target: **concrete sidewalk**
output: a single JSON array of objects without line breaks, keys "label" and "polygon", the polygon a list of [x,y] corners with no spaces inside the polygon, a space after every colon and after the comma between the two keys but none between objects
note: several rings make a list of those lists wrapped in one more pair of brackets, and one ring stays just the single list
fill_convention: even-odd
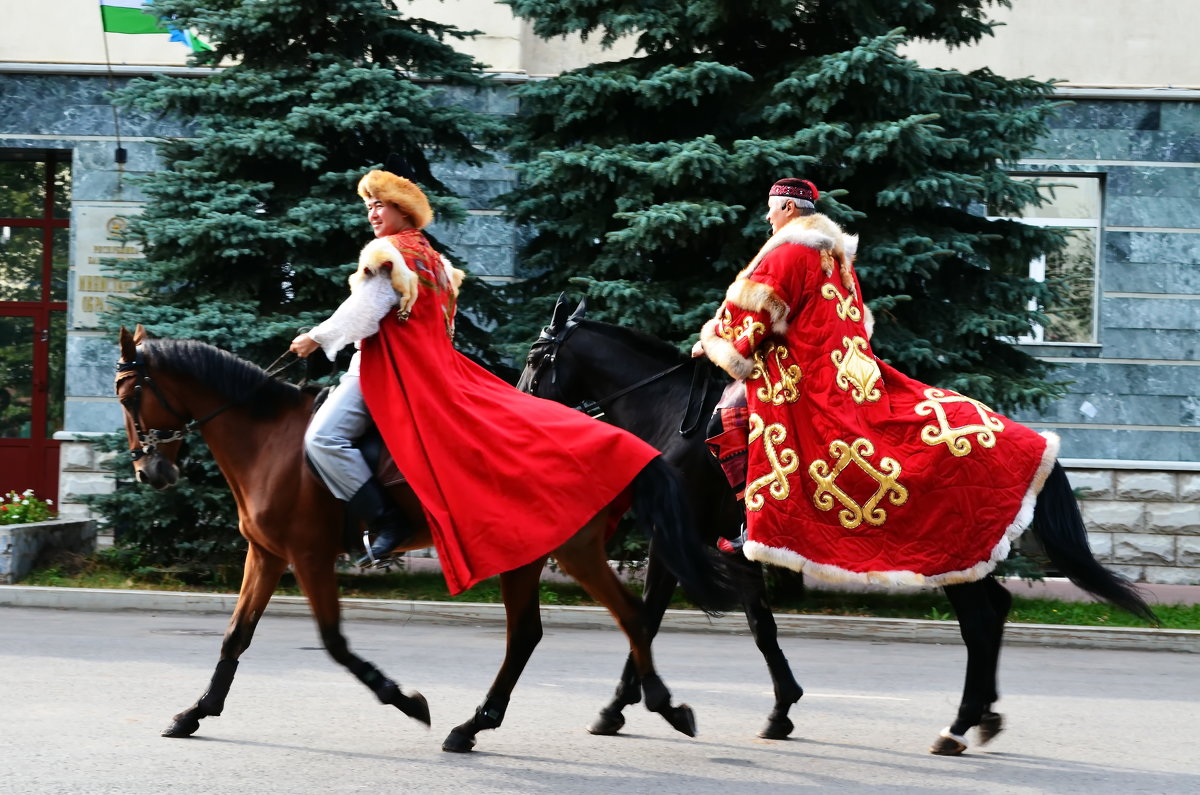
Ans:
[{"label": "concrete sidewalk", "polygon": [[[235,594],[59,588],[12,585],[0,587],[0,606],[97,611],[130,611],[232,614],[237,598]],[[1010,623],[1004,630],[1007,644],[1200,653],[1200,631],[1145,628],[1088,627]],[[860,639],[868,637],[875,641],[962,644],[956,622],[944,621],[781,614],[776,616],[781,636],[833,639]],[[486,603],[431,602],[342,598],[343,615],[348,621],[375,620],[436,622],[441,624],[502,625],[505,620],[503,605]],[[734,614],[711,618],[695,610],[669,610],[661,623],[663,631],[676,631],[748,634],[745,618]],[[542,621],[547,630],[558,628],[616,628],[604,608],[542,605]],[[274,615],[309,616],[308,605],[302,597],[274,596],[268,609]]]}]

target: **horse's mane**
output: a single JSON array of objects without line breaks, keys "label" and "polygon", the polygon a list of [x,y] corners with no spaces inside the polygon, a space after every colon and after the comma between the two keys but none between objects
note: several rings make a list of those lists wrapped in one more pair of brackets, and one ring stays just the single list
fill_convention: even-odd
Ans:
[{"label": "horse's mane", "polygon": [[578,321],[580,325],[592,331],[652,357],[672,362],[685,358],[684,354],[674,345],[644,332],[626,327],[584,318]]},{"label": "horse's mane", "polygon": [[202,342],[189,340],[152,339],[140,343],[144,357],[149,365],[175,374],[189,376],[212,389],[226,399],[249,408],[253,417],[263,418],[275,415],[282,409],[300,404],[302,397],[302,391],[293,385],[274,378],[263,369],[228,352]]}]

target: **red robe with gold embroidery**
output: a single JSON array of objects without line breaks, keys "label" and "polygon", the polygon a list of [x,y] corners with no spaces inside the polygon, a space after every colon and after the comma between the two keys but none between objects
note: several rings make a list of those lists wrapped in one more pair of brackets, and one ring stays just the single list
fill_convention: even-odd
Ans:
[{"label": "red robe with gold embroidery", "polygon": [[368,408],[399,468],[413,488],[427,516],[449,589],[456,594],[481,580],[536,560],[561,545],[606,505],[621,496],[629,484],[658,451],[631,434],[562,405],[527,395],[470,361],[452,347],[456,275],[415,229],[389,238],[419,278],[419,295],[408,319],[402,322],[391,312],[380,325],[380,332],[362,341],[361,386]]},{"label": "red robe with gold embroidery", "polygon": [[746,381],[750,424],[746,501],[748,540],[744,547],[747,558],[800,570],[826,580],[892,584],[941,585],[978,580],[1008,555],[1010,543],[1031,520],[1036,496],[1057,456],[1058,436],[1038,433],[996,413],[976,400],[912,380],[874,356],[852,261],[857,241],[824,215],[798,217],[777,232],[731,286],[715,318],[706,324],[700,336],[707,356],[733,376]]}]

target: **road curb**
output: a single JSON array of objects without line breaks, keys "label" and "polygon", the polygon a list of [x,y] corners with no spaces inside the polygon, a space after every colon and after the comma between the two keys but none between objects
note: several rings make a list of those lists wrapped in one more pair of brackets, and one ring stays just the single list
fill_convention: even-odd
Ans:
[{"label": "road curb", "polygon": [[[231,594],[14,586],[0,586],[0,606],[97,611],[136,611],[160,613],[201,613],[232,614],[238,596]],[[1004,631],[1007,644],[1063,647],[1200,653],[1200,631],[1146,628],[1090,627],[1009,623]],[[961,644],[957,623],[946,621],[782,614],[776,616],[780,635],[835,639]],[[421,621],[445,624],[498,625],[505,621],[503,605],[487,603],[412,601],[345,598],[341,600],[345,620]],[[712,618],[694,610],[668,610],[662,622],[662,630],[732,634],[748,634],[745,618],[737,613]],[[543,605],[541,610],[544,628],[615,628],[606,610],[596,607]],[[272,615],[310,616],[305,598],[296,596],[274,596],[268,609]]]}]

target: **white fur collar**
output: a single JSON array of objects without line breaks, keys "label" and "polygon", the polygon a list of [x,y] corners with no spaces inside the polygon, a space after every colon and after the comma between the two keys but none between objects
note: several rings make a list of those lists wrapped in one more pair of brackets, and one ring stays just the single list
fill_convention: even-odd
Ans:
[{"label": "white fur collar", "polygon": [[858,239],[857,235],[846,235],[840,227],[825,215],[819,213],[795,218],[772,235],[740,275],[744,278],[752,273],[761,260],[774,249],[788,243],[796,243],[820,251],[832,251],[839,260],[851,261],[856,253]]}]

